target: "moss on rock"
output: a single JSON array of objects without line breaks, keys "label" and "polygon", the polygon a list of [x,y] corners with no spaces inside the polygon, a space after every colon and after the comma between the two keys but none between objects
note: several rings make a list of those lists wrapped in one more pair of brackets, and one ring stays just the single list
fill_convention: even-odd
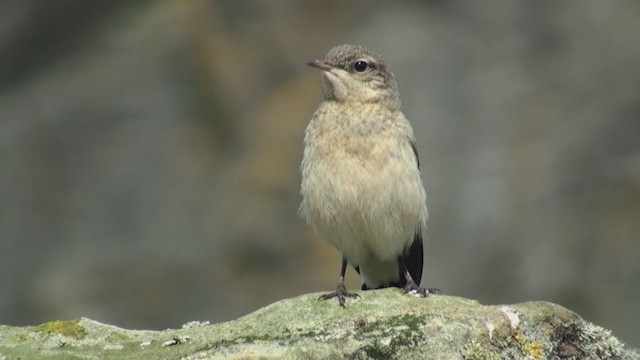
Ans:
[{"label": "moss on rock", "polygon": [[45,334],[58,334],[76,339],[80,339],[84,338],[87,334],[86,330],[78,324],[81,319],[74,319],[76,320],[64,321],[57,320],[48,322],[32,327],[32,331],[41,332]]},{"label": "moss on rock", "polygon": [[639,353],[626,348],[608,331],[585,321],[574,313],[557,305],[543,302],[532,302],[507,306],[484,306],[475,301],[451,296],[436,295],[426,298],[407,297],[399,288],[361,292],[361,299],[349,301],[344,309],[333,301],[319,301],[316,293],[280,301],[233,321],[219,324],[190,323],[182,328],[159,331],[126,330],[84,318],[68,321],[54,321],[27,328],[0,326],[0,358],[57,359],[220,359],[231,358],[254,359],[431,359],[545,359],[549,358],[640,359]]}]

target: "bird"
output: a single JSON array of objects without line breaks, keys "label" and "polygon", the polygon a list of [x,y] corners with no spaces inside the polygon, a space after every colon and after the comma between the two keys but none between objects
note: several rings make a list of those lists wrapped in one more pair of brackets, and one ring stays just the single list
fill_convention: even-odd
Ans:
[{"label": "bird", "polygon": [[347,266],[351,265],[360,274],[362,291],[396,286],[409,293],[424,297],[439,290],[420,287],[423,267],[423,242],[428,214],[416,143],[412,127],[402,111],[398,87],[392,71],[378,52],[358,45],[344,44],[333,47],[323,59],[310,61],[306,64],[320,70],[323,93],[323,98],[305,130],[303,158],[301,164],[301,201],[299,213],[306,221],[316,236],[338,250],[342,255],[339,281],[335,291],[321,296],[324,301],[336,297],[340,306],[345,307],[346,299],[360,296],[346,290],[345,277]]}]

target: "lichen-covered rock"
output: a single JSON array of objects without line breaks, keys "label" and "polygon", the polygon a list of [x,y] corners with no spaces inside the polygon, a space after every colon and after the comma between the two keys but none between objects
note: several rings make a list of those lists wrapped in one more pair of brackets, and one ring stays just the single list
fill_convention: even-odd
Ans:
[{"label": "lichen-covered rock", "polygon": [[70,321],[55,321],[31,327],[16,327],[0,326],[0,360],[19,359],[253,359],[552,359],[640,359],[640,354],[623,346],[609,331],[587,322],[574,313],[560,306],[544,302],[531,302],[513,305],[484,306],[475,301],[443,295],[419,298],[403,294],[398,288],[361,292],[362,298],[348,302],[344,310],[334,301],[318,301],[319,294],[310,294],[277,302],[234,321],[213,325],[197,322],[188,323],[180,329],[157,331],[126,330],[84,318]]}]

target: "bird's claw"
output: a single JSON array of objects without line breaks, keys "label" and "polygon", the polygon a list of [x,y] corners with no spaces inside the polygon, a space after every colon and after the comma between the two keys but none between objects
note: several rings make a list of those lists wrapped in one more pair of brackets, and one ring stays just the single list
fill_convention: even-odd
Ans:
[{"label": "bird's claw", "polygon": [[440,289],[434,288],[424,288],[419,286],[414,282],[408,282],[404,288],[404,292],[408,294],[416,295],[422,297],[427,297],[431,294],[440,293]]},{"label": "bird's claw", "polygon": [[339,302],[339,305],[344,308],[345,307],[346,299],[347,297],[355,299],[361,296],[355,293],[351,293],[347,291],[344,282],[340,282],[337,287],[335,291],[327,294],[325,294],[319,297],[319,300],[328,300],[332,298],[337,297]]}]

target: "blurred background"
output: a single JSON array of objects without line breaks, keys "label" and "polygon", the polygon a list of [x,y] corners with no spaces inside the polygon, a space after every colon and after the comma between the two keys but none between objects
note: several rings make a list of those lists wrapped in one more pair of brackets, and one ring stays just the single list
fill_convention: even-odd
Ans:
[{"label": "blurred background", "polygon": [[[640,3],[635,1],[412,1],[396,2],[353,0],[295,1],[161,1],[15,0],[0,4],[0,324],[28,325],[83,316],[129,328],[163,329],[193,320],[228,321],[273,302],[305,293],[334,290],[339,272],[339,253],[315,238],[297,215],[303,131],[322,95],[318,71],[304,65],[340,43],[356,43],[381,51],[397,76],[405,112],[415,129],[430,212],[423,285],[492,305],[542,299],[558,303],[607,328],[633,346],[640,348]],[[359,289],[359,281],[351,270],[347,287]]]}]

